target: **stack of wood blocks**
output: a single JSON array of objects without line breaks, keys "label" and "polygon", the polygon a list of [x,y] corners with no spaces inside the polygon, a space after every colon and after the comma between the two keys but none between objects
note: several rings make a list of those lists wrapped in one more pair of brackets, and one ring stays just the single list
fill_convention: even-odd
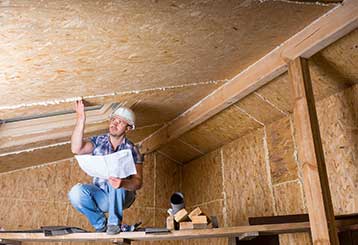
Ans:
[{"label": "stack of wood blocks", "polygon": [[191,212],[189,214],[184,208],[180,210],[174,215],[170,215],[167,219],[167,229],[170,230],[183,230],[196,229],[200,229],[213,228],[211,224],[210,220],[206,215],[202,213],[201,209],[198,207]]}]

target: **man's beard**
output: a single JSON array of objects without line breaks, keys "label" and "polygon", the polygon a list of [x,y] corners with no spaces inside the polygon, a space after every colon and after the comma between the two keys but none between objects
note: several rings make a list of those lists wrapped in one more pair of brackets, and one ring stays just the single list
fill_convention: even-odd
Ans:
[{"label": "man's beard", "polygon": [[125,130],[124,132],[115,134],[116,133],[112,133],[109,131],[110,136],[114,137],[115,138],[119,138],[125,135]]}]

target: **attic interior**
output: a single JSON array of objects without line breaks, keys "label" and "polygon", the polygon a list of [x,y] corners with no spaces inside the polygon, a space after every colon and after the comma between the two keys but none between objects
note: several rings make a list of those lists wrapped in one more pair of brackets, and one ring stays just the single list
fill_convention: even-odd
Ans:
[{"label": "attic interior", "polygon": [[[357,0],[334,1],[287,0],[193,1],[102,1],[14,1],[0,1],[0,75],[0,227],[6,230],[37,229],[42,226],[61,225],[80,227],[89,231],[94,231],[87,219],[72,207],[66,194],[77,183],[90,183],[92,179],[81,170],[71,150],[71,137],[76,120],[73,105],[76,100],[84,99],[87,115],[85,137],[107,133],[109,115],[118,104],[129,107],[136,113],[136,129],[128,133],[128,138],[139,146],[145,158],[143,166],[143,184],[133,205],[124,211],[124,223],[132,224],[141,221],[144,227],[165,227],[170,196],[178,190],[185,195],[185,208],[190,211],[199,206],[205,214],[217,216],[220,227],[247,226],[249,217],[288,215],[310,213],[309,207],[312,199],[305,189],[306,171],[300,155],[307,145],[303,147],[298,132],[293,82],[288,70],[292,60],[303,55],[308,61],[328,181],[321,189],[330,191],[330,200],[321,203],[324,207],[331,202],[334,215],[358,214],[358,15],[358,4]],[[187,240],[135,241],[130,244],[242,244],[231,238],[222,237]],[[279,235],[279,244],[317,244],[311,218],[311,231]],[[42,244],[113,244],[112,241],[56,241]],[[343,32],[330,15],[347,23]],[[307,30],[322,23],[323,27],[309,35]],[[33,241],[24,241],[20,244],[39,244]],[[297,37],[303,40],[295,45]],[[338,244],[328,240],[325,244]],[[260,73],[264,69],[269,75]]]}]

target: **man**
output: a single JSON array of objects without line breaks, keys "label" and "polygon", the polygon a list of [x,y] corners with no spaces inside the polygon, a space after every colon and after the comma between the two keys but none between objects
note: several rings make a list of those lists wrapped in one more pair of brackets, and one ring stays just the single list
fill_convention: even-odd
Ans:
[{"label": "man", "polygon": [[[75,105],[75,109],[77,116],[77,122],[71,138],[71,149],[74,154],[81,154],[104,155],[109,154],[126,149],[131,149],[136,168],[137,174],[133,175],[128,178],[122,179],[111,177],[108,180],[95,177],[92,184],[78,184],[72,187],[68,195],[71,203],[78,211],[86,216],[97,232],[102,232],[106,231],[110,236],[119,233],[123,215],[123,210],[131,206],[135,199],[135,191],[141,188],[142,184],[142,168],[143,158],[136,146],[126,138],[126,131],[135,129],[135,115],[129,108],[121,107],[114,111],[110,116],[109,129],[109,133],[102,135],[91,137],[89,142],[83,139],[86,118],[84,109],[84,105],[82,101],[76,101]],[[108,211],[108,222],[105,215]]]}]

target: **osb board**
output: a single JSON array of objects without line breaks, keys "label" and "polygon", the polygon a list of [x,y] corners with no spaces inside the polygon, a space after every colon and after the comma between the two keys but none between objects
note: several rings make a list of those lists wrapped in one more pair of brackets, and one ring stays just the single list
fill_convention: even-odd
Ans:
[{"label": "osb board", "polygon": [[13,217],[13,228],[20,229],[37,229],[42,226],[50,226],[62,224],[66,224],[66,214],[69,207],[68,203],[49,201],[38,201],[34,199],[33,201],[29,201],[17,200],[12,212],[8,215]]},{"label": "osb board", "polygon": [[284,116],[286,114],[284,114],[279,110],[266,101],[261,97],[254,93],[247,96],[235,104],[235,105],[239,107],[245,111],[257,120],[263,124],[268,124],[275,120]]},{"label": "osb board", "polygon": [[178,161],[182,163],[185,163],[195,158],[203,155],[203,153],[201,152],[193,146],[188,143],[187,143],[182,140],[178,139],[175,139],[158,149],[158,151],[163,153]]},{"label": "osb board", "polygon": [[220,150],[216,150],[204,156],[184,165],[183,170],[182,185],[182,190],[185,197],[185,202],[186,206],[191,207],[195,205],[201,205],[205,203],[221,199],[223,198],[223,181],[221,163],[221,159]]},{"label": "osb board", "polygon": [[[177,114],[185,110],[197,101],[225,82],[223,81],[208,81],[210,82],[197,83],[149,89],[139,90],[124,92],[115,92],[107,94],[98,94],[91,96],[81,96],[65,99],[67,100],[52,100],[37,102],[30,104],[25,104],[6,106],[0,106],[0,119],[7,119],[17,117],[41,115],[48,113],[60,112],[73,110],[74,101],[82,97],[86,106],[102,105],[106,104],[117,103],[132,108],[137,114],[137,118],[138,126],[153,124],[153,121],[158,122],[157,117],[162,120],[169,120],[166,118],[173,118]],[[158,112],[166,112],[160,114]],[[172,107],[169,105],[176,105]]]},{"label": "osb board", "polygon": [[14,198],[5,198],[1,197],[0,200],[0,207],[1,205],[0,214],[0,227],[2,227],[5,229],[10,229],[14,228],[18,217],[13,215],[14,209],[13,209],[16,205],[16,199]]},{"label": "osb board", "polygon": [[343,77],[343,75],[324,59],[320,54],[318,54],[309,60],[309,65],[310,73],[315,100],[318,101],[352,85],[354,81],[350,81]]},{"label": "osb board", "polygon": [[291,81],[289,80],[287,72],[286,72],[273,80],[269,83],[256,91],[257,94],[259,94],[268,100],[271,104],[275,105],[275,107],[287,113],[292,111],[293,105],[293,101],[291,91],[292,90]]},{"label": "osb board", "polygon": [[147,137],[155,131],[159,129],[162,125],[151,125],[153,126],[148,126],[137,128],[135,130],[127,132],[127,136],[133,143],[137,143]]},{"label": "osb board", "polygon": [[358,167],[357,163],[358,155],[358,110],[356,106],[358,102],[357,84],[354,88],[350,88],[335,95],[327,98],[319,102],[317,107],[317,111],[326,163],[328,174],[333,205],[335,213],[338,214],[353,213],[358,211],[358,188],[356,184],[358,181]]},{"label": "osb board", "polygon": [[154,222],[154,226],[157,227],[166,227],[166,218],[169,216],[167,212],[168,209],[160,208],[155,208]]},{"label": "osb board", "polygon": [[136,199],[132,207],[143,207],[150,208],[148,207],[154,208],[154,202],[155,170],[155,157],[154,153],[152,153],[147,155],[146,154],[145,159],[143,165],[143,184],[141,189],[137,191]]},{"label": "osb board", "polygon": [[[273,197],[269,188],[269,178],[267,175],[267,169],[263,142],[264,134],[263,129],[256,129],[248,134],[222,147],[223,154],[224,184],[224,192],[226,193],[227,203],[226,209],[227,215],[227,225],[232,226],[248,224],[248,217],[253,216],[274,215],[273,202]],[[238,196],[238,190],[240,194]]]},{"label": "osb board", "polygon": [[67,193],[74,184],[71,180],[72,160],[66,160],[55,163],[39,167],[35,169],[27,170],[25,175],[23,175],[23,171],[19,171],[14,173],[23,180],[26,184],[23,188],[23,194],[21,198],[25,200],[52,201],[63,202],[68,202]]},{"label": "osb board", "polygon": [[[307,213],[307,210],[305,206],[303,198],[304,198],[303,193],[303,187],[300,181],[296,180],[297,181],[283,183],[278,185],[274,185],[273,188],[275,203],[275,207],[276,211],[275,215],[279,215],[298,214]],[[280,244],[299,244],[305,245],[312,244],[311,239],[309,233],[298,233],[296,234],[284,234],[279,236]]]},{"label": "osb board", "polygon": [[276,185],[273,185],[273,189],[275,202],[276,211],[276,215],[302,214],[307,212],[304,202],[303,198],[303,187],[299,180],[284,183]]},{"label": "osb board", "polygon": [[10,154],[8,155],[0,156],[0,173],[28,167],[33,166],[40,165],[45,163],[52,162],[60,160],[67,158],[73,157],[73,153],[72,153],[70,148],[70,144],[65,144],[59,146],[44,148],[26,152]]},{"label": "osb board", "polygon": [[320,52],[317,56],[329,65],[330,69],[338,72],[343,75],[346,80],[357,83],[358,79],[358,30],[353,31],[332,44]]},{"label": "osb board", "polygon": [[286,116],[266,126],[267,143],[269,155],[270,168],[271,174],[272,184],[275,184],[287,181],[294,180],[298,178],[298,168],[297,163],[294,158],[294,149],[293,136],[291,130],[290,116]]},{"label": "osb board", "polygon": [[[118,2],[114,1],[104,2],[67,1],[63,2],[51,1],[45,4],[15,1],[3,3],[2,17],[0,22],[2,37],[0,45],[3,54],[0,60],[0,64],[4,71],[0,104],[8,105],[89,95],[109,93],[113,92],[113,88],[118,91],[159,87],[163,86],[230,78],[284,41],[331,8],[314,4],[306,5],[269,1],[265,2],[253,1],[243,3],[210,1],[205,3],[194,1],[183,3],[179,1],[170,3],[157,1],[145,3],[137,2]],[[8,101],[9,96],[14,100]]]},{"label": "osb board", "polygon": [[139,208],[131,207],[125,210],[124,209],[123,218],[123,223],[130,224],[134,224],[140,222],[142,222],[143,227],[153,227],[154,225],[154,218],[155,212],[154,208]]},{"label": "osb board", "polygon": [[304,245],[309,245],[313,244],[312,241],[311,237],[309,233],[295,233],[291,234],[283,234],[279,235],[279,238],[280,244],[287,244]]},{"label": "osb board", "polygon": [[232,106],[227,109],[223,111],[181,136],[179,139],[193,146],[198,149],[202,152],[206,153],[219,147],[245,134],[248,131],[260,127],[261,125],[240,110],[236,106]]},{"label": "osb board", "polygon": [[161,154],[157,153],[156,155],[155,166],[155,207],[158,208],[168,209],[170,206],[170,198],[173,193],[180,190],[180,183],[182,171],[181,166]]}]

